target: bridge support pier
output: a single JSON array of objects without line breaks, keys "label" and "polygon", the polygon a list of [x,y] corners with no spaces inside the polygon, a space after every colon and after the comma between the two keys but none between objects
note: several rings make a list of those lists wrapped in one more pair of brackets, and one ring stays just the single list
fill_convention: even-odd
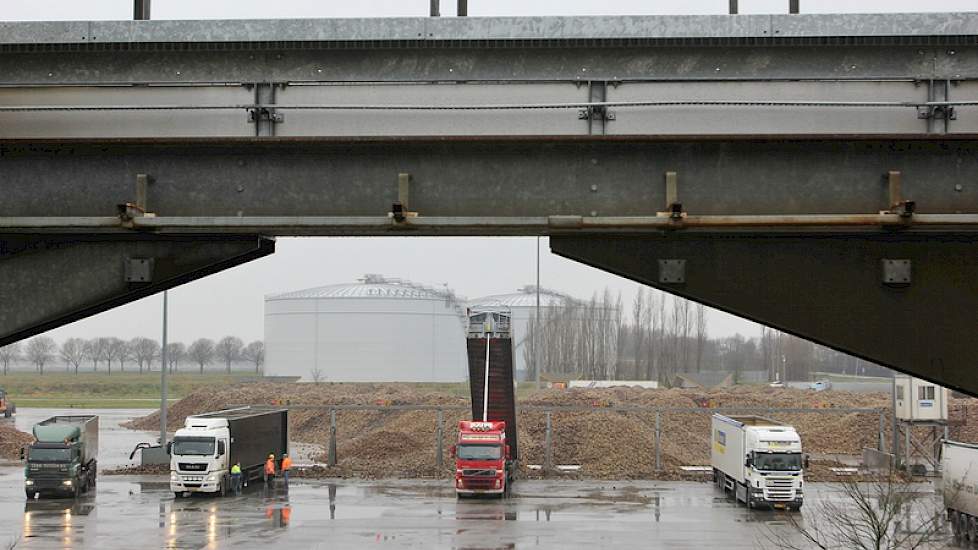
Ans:
[{"label": "bridge support pier", "polygon": [[660,236],[552,236],[550,245],[554,253],[773,327],[880,364],[978,396],[978,378],[974,375],[978,362],[978,236],[966,233],[949,234],[913,233],[897,230],[891,233],[857,233],[845,235],[788,235],[667,233]]},{"label": "bridge support pier", "polygon": [[0,346],[4,345],[123,304],[272,253],[274,249],[274,240],[256,236],[159,236],[147,234],[117,235],[89,235],[13,234],[0,236],[0,297],[4,305],[0,308]]}]

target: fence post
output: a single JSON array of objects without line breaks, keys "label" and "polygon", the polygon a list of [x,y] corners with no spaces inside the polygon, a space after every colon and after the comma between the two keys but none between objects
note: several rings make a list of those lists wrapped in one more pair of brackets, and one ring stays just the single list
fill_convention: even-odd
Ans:
[{"label": "fence post", "polygon": [[655,416],[655,467],[656,471],[661,471],[661,411],[657,409]]},{"label": "fence post", "polygon": [[886,447],[885,444],[885,417],[882,411],[879,414],[879,424],[878,447],[879,452],[885,452]]},{"label": "fence post", "polygon": [[330,409],[330,435],[328,451],[328,466],[333,467],[337,465],[336,440],[336,409]]},{"label": "fence post", "polygon": [[444,417],[443,410],[438,409],[437,414],[436,443],[436,465],[440,470],[443,466],[443,449],[444,427]]},{"label": "fence post", "polygon": [[546,413],[545,447],[544,468],[544,473],[549,474],[552,468],[552,415],[549,409]]}]

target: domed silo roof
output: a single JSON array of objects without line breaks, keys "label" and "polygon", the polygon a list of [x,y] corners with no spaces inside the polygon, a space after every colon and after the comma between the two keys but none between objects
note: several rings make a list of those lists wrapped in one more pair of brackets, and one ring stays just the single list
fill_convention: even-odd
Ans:
[{"label": "domed silo roof", "polygon": [[271,374],[334,381],[363,382],[385,381],[432,382],[455,382],[465,379],[464,331],[465,325],[465,307],[449,288],[426,286],[404,280],[368,274],[357,282],[328,285],[268,295],[265,299],[266,370]]},{"label": "domed silo roof", "polygon": [[[492,295],[485,296],[473,299],[468,302],[469,307],[490,306],[516,308],[536,308],[537,294],[535,285],[526,285],[513,293]],[[573,298],[557,291],[540,287],[540,307],[546,307],[561,306]]]}]

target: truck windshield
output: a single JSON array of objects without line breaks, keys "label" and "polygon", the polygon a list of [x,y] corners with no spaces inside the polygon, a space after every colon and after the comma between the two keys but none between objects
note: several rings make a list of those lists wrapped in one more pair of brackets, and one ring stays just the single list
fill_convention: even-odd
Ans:
[{"label": "truck windshield", "polygon": [[458,445],[456,453],[459,459],[468,460],[498,460],[501,456],[501,448],[497,445],[469,444]]},{"label": "truck windshield", "polygon": [[758,470],[785,471],[800,471],[802,468],[802,458],[800,453],[756,453],[754,459],[754,467]]},{"label": "truck windshield", "polygon": [[28,460],[34,462],[70,462],[72,457],[70,448],[35,448],[31,447],[29,451],[29,456]]},{"label": "truck windshield", "polygon": [[190,455],[209,456],[214,454],[215,448],[215,439],[208,437],[180,437],[173,440],[172,455]]}]

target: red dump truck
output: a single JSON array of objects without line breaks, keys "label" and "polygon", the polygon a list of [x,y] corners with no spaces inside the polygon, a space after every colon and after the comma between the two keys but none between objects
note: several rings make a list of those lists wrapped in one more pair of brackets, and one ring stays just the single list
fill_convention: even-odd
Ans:
[{"label": "red dump truck", "polygon": [[456,461],[455,486],[457,497],[485,495],[503,496],[509,492],[515,473],[515,466],[518,456],[513,368],[513,351],[510,325],[511,313],[502,308],[470,310],[467,343],[473,421],[460,421],[457,443],[451,449]]}]

